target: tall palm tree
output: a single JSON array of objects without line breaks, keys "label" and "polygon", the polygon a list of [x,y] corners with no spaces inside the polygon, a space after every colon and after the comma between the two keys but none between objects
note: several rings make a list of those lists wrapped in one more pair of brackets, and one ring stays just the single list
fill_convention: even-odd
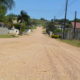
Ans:
[{"label": "tall palm tree", "polygon": [[20,13],[20,15],[18,17],[18,22],[19,20],[21,24],[22,23],[26,22],[27,24],[28,25],[29,25],[30,17],[26,12],[22,10]]},{"label": "tall palm tree", "polygon": [[0,0],[0,6],[3,6],[7,9],[12,9],[12,8],[14,5],[14,0]]}]

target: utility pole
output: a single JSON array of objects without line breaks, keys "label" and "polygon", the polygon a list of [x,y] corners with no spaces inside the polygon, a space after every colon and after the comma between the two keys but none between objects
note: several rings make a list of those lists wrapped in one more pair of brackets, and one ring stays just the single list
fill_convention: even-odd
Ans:
[{"label": "utility pole", "polygon": [[64,23],[63,30],[63,39],[65,39],[65,33],[66,21],[67,16],[68,4],[68,0],[66,0],[66,2],[65,13]]},{"label": "utility pole", "polygon": [[56,16],[54,16],[54,22],[56,20]]},{"label": "utility pole", "polygon": [[77,15],[77,11],[75,11],[75,15],[74,26],[74,34],[73,38],[75,39],[75,35],[76,29],[76,23]]}]

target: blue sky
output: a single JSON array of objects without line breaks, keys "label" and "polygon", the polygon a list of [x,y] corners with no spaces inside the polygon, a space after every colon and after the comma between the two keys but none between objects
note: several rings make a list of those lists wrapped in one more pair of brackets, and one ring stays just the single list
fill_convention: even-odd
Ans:
[{"label": "blue sky", "polygon": [[[37,19],[44,17],[42,18],[48,19],[49,19],[49,20],[54,18],[55,15],[57,19],[58,18],[64,18],[65,1],[67,0],[14,0],[15,2],[15,7],[10,11],[7,12],[10,13],[19,14],[21,10],[25,10],[32,18],[39,18]],[[69,0],[68,14],[67,17],[69,19],[74,19],[74,14],[75,10],[76,10],[78,14],[77,15],[78,18],[80,18],[80,0]]]}]

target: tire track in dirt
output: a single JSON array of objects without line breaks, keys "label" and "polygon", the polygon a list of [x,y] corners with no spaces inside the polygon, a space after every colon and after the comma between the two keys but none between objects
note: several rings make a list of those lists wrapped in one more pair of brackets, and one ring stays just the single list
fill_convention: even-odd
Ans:
[{"label": "tire track in dirt", "polygon": [[[76,57],[75,59],[75,55],[74,57],[72,53],[71,55],[70,53],[66,51],[67,53],[60,52],[61,54],[61,56],[63,56],[65,60],[66,63],[67,61],[67,65],[71,67],[72,69],[71,74],[74,74],[74,78],[71,80],[80,80],[80,67],[79,69],[80,64],[80,60],[78,58],[78,61]],[[64,51],[64,50],[63,49],[63,51]],[[70,54],[67,54],[68,53]],[[61,59],[62,59],[62,58],[61,57]]]},{"label": "tire track in dirt", "polygon": [[35,32],[29,36],[24,36],[19,38],[13,39],[0,39],[0,57],[0,79],[7,80],[80,80],[80,49],[69,45],[61,42],[57,40],[51,38],[43,34],[42,33],[42,28],[39,28],[35,30]]},{"label": "tire track in dirt", "polygon": [[[71,71],[69,69],[66,69],[65,64],[63,63],[63,60],[60,59],[61,58],[55,55],[56,53],[55,50],[54,51],[53,50],[51,50],[51,48],[48,47],[46,47],[46,51],[47,51],[47,56],[50,61],[50,64],[52,66],[53,73],[55,77],[53,77],[53,79],[55,78],[55,80],[73,80],[70,78],[70,75],[67,73]],[[54,67],[54,66],[56,66]],[[55,68],[55,69],[54,69]],[[55,74],[54,73],[55,73]]]},{"label": "tire track in dirt", "polygon": [[[52,52],[48,53],[48,57],[50,57],[49,59],[52,58],[52,56],[53,56],[53,58],[56,58],[57,60],[56,60],[56,64],[55,65],[56,66],[56,64],[57,64],[62,67],[63,69],[61,72],[64,72],[65,76],[67,76],[66,78],[63,79],[64,76],[62,75],[62,79],[59,78],[58,80],[64,80],[65,79],[65,80],[79,80],[79,74],[80,74],[80,72],[78,72],[79,70],[78,68],[79,66],[78,67],[77,66],[75,66],[75,64],[73,64],[74,62],[71,60],[71,58],[68,57],[67,55],[66,56],[64,56],[65,54],[61,54],[61,51],[60,54],[59,53],[57,54],[55,49],[51,47],[50,48],[48,47],[47,53],[49,49]],[[54,61],[54,59],[51,60],[52,62],[50,62],[54,64],[53,61]],[[50,57],[50,55],[53,55]],[[69,58],[67,59],[67,57]],[[67,77],[68,79],[66,79]],[[54,53],[55,50],[55,53]],[[59,54],[59,55],[58,54]],[[59,67],[60,68],[60,67]],[[58,71],[57,71],[58,72]],[[57,75],[57,74],[56,74]],[[61,74],[60,75],[61,75]]]}]

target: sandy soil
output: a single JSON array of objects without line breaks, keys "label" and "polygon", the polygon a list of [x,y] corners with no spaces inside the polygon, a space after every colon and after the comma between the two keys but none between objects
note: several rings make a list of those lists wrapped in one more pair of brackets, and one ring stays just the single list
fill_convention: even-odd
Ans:
[{"label": "sandy soil", "polygon": [[75,47],[59,41],[54,39],[52,39],[47,36],[43,34],[42,33],[42,28],[38,28],[31,34],[27,36],[23,36],[18,38],[4,39],[0,39],[0,80],[80,80],[80,48]]}]

